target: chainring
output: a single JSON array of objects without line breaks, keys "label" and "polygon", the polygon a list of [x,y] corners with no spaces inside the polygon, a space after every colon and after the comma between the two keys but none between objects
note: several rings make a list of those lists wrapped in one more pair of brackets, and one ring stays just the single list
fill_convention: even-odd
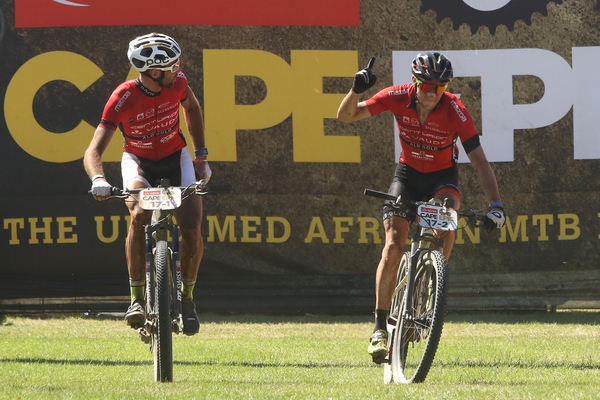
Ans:
[{"label": "chainring", "polygon": [[[552,2],[558,4],[562,4],[562,0],[511,0],[500,8],[490,11],[483,11],[473,8],[462,0],[422,0],[420,12],[424,13],[428,10],[434,10],[437,14],[436,21],[439,25],[445,18],[450,18],[453,22],[453,29],[457,31],[463,23],[470,25],[472,34],[476,33],[480,26],[487,26],[492,34],[494,34],[498,25],[505,25],[511,32],[514,28],[514,23],[518,20],[524,21],[527,25],[531,25],[531,17],[535,11],[547,17],[547,5]],[[596,9],[600,9],[600,3],[596,5]]]}]

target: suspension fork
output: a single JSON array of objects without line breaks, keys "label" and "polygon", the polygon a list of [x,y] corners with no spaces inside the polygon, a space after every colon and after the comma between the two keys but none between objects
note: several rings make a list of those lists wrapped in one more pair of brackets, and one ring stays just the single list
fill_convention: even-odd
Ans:
[{"label": "suspension fork", "polygon": [[411,241],[410,261],[407,267],[407,276],[406,289],[404,295],[404,308],[402,314],[402,318],[405,320],[412,320],[414,317],[412,307],[413,295],[415,280],[415,275],[418,261],[421,251],[419,244],[419,239],[418,234],[415,234]]},{"label": "suspension fork", "polygon": [[146,307],[151,310],[151,314],[154,314],[154,308],[155,300],[154,296],[155,278],[153,271],[154,271],[154,255],[153,251],[154,245],[154,239],[152,235],[153,231],[152,226],[149,224],[144,226],[145,232],[146,251],[145,258],[145,265],[146,287],[146,298],[147,302]]},{"label": "suspension fork", "polygon": [[174,287],[173,312],[173,316],[176,318],[182,313],[182,278],[179,236],[179,229],[177,225],[171,225],[169,226],[172,239],[172,248],[173,250],[171,268],[171,273],[174,280]]}]

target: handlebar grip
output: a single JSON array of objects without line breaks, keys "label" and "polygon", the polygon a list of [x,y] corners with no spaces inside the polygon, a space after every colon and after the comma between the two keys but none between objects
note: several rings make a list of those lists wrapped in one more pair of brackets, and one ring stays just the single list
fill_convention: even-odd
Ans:
[{"label": "handlebar grip", "polygon": [[110,191],[112,196],[117,196],[125,194],[123,193],[125,192],[121,189],[117,187],[111,187],[111,189]]},{"label": "handlebar grip", "polygon": [[496,225],[494,221],[489,218],[490,217],[485,216],[483,219],[483,225],[485,229],[489,232],[491,232],[496,229]]},{"label": "handlebar grip", "polygon": [[389,200],[396,201],[398,197],[391,195],[391,194],[373,190],[369,189],[365,189],[364,194],[365,195],[384,199]]}]

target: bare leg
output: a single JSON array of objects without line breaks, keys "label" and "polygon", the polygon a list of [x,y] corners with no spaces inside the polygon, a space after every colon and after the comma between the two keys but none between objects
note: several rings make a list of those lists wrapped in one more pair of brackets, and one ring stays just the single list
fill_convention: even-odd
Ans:
[{"label": "bare leg", "polygon": [[392,216],[384,221],[384,225],[386,234],[386,241],[377,270],[376,279],[376,309],[389,310],[391,303],[391,299],[396,283],[396,278],[399,264],[404,251],[404,246],[408,238],[409,224],[407,220],[396,216]]},{"label": "bare leg", "polygon": [[201,232],[202,210],[202,200],[200,196],[193,195],[184,200],[180,208],[176,212],[176,218],[182,234],[182,240],[180,250],[181,256],[182,274],[184,282],[195,282],[198,272],[200,263],[202,259],[204,247]]},{"label": "bare leg", "polygon": [[[132,201],[127,203],[131,218],[131,222],[129,228],[128,235],[126,239],[126,255],[129,274],[130,279],[135,280],[140,280],[145,278],[145,255],[146,251],[144,225],[150,223],[151,219],[151,212],[141,209],[137,202]],[[146,187],[146,185],[140,181],[134,181],[129,185],[128,189]]]}]

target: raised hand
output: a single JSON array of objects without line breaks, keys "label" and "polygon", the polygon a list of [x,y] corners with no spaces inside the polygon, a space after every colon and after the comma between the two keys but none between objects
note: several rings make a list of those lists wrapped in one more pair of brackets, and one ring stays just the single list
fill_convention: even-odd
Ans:
[{"label": "raised hand", "polygon": [[369,62],[366,68],[356,73],[354,79],[352,89],[355,93],[359,94],[364,92],[373,86],[376,82],[377,78],[372,71],[372,67],[375,61],[375,57],[372,57]]}]

